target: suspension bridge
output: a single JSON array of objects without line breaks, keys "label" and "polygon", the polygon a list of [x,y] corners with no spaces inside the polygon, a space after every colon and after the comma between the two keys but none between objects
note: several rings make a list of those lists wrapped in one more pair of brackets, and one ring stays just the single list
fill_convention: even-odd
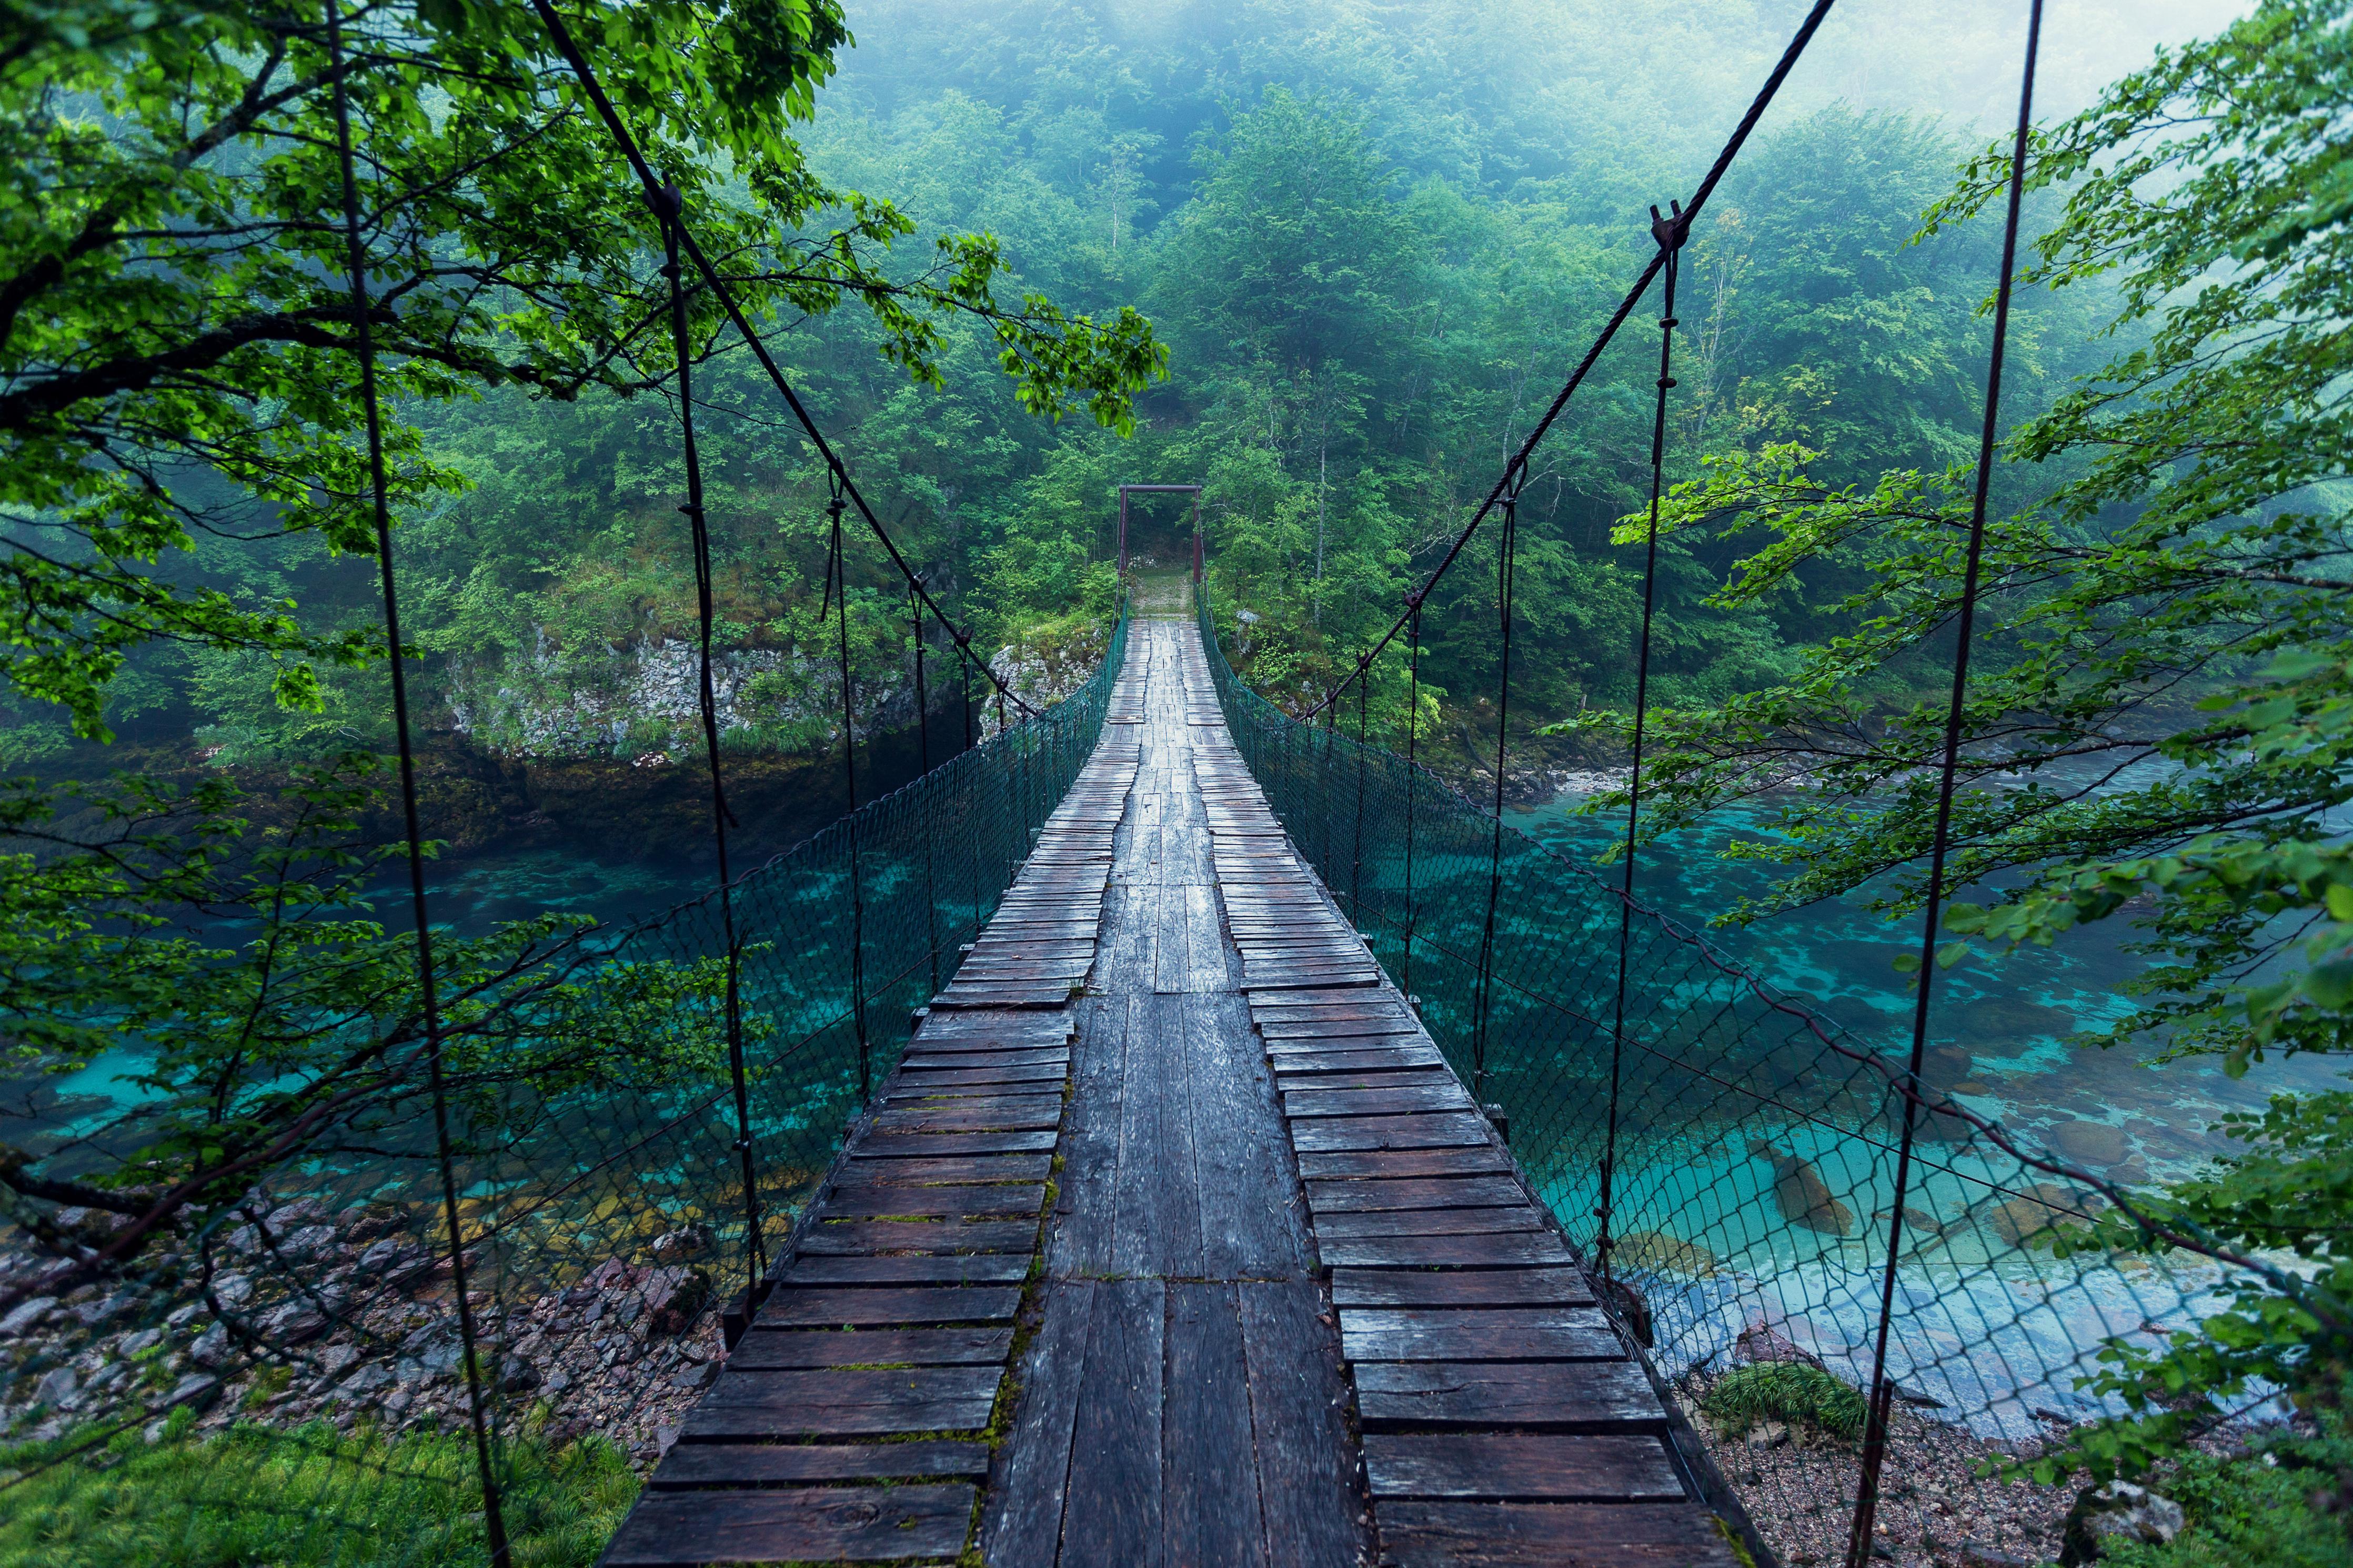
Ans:
[{"label": "suspension bridge", "polygon": [[1176,618],[1144,621],[1127,641],[1099,742],[987,928],[916,1023],[901,1061],[795,1226],[759,1308],[604,1559],[617,1565],[922,1558],[1026,1564],[1357,1564],[1473,1562],[1731,1563],[1743,1518],[1621,1329],[1601,1311],[1582,1261],[1409,1005],[1292,845],[1233,743],[1196,626]]},{"label": "suspension bridge", "polygon": [[[1195,497],[1189,590],[1113,626],[1093,679],[1042,712],[1009,688],[901,552],[765,347],[549,0],[533,8],[659,223],[702,632],[701,691],[718,876],[706,899],[566,950],[565,984],[643,1024],[645,1057],[692,1073],[510,1079],[466,1055],[448,1072],[401,660],[392,664],[423,1011],[417,1046],[381,1093],[411,1130],[281,1208],[244,1210],[242,1276],[202,1258],[203,1309],[227,1347],[140,1421],[256,1372],[302,1363],[327,1405],[448,1377],[445,1414],[470,1435],[481,1552],[497,1568],[512,1562],[502,1500],[522,1494],[566,1365],[625,1390],[587,1418],[608,1430],[674,1415],[642,1493],[602,1555],[615,1568],[735,1563],[1643,1565],[1866,1562],[1939,1529],[1916,1487],[1886,1493],[1883,1471],[1958,1432],[2013,1441],[2052,1417],[2102,1338],[2187,1320],[2200,1279],[2030,1256],[2026,1239],[2130,1194],[2013,1139],[1923,1075],[1934,964],[1923,962],[1907,1056],[1856,1042],[1638,900],[1633,855],[1614,887],[1504,821],[1518,496],[1534,449],[1655,283],[1662,310],[1628,843],[1636,843],[1678,258],[1695,220],[1831,5],[1818,0],[1689,202],[1651,216],[1655,252],[1566,384],[1390,626],[1297,715],[1278,711],[1229,668],[1208,611],[1198,484],[1121,487],[1122,581],[1131,492]],[[707,289],[802,429],[831,487],[825,607],[835,620],[848,816],[786,855],[736,874],[712,676],[712,574],[695,434],[688,293]],[[965,743],[909,786],[860,806],[844,553],[853,512],[906,582],[914,697],[928,717],[927,656],[953,658]],[[1498,537],[1495,795],[1473,804],[1416,764],[1421,617],[1428,594],[1484,526]],[[1807,1472],[1725,1458],[1736,1425],[1694,1426],[1714,1380],[1755,1366],[1801,1368],[1852,1401],[1852,1442]],[[365,248],[337,73],[344,218],[388,646],[400,647]],[[1978,578],[2042,7],[2029,27],[1952,705],[1957,725]],[[1384,658],[1407,667],[1404,755],[1367,738],[1368,688]],[[1948,729],[1923,956],[1933,954],[1958,731]],[[2169,1243],[2235,1267],[2261,1266],[2134,1215]],[[370,1247],[339,1268],[329,1239],[365,1227]],[[718,1364],[681,1347],[719,1317]]]}]

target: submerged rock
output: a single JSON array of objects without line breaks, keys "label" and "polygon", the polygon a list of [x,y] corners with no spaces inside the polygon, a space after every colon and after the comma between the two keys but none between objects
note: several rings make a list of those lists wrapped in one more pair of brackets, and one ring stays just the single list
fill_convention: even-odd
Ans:
[{"label": "submerged rock", "polygon": [[2122,1163],[2130,1152],[2124,1130],[2108,1123],[2078,1120],[2062,1122],[2047,1131],[2046,1141],[2060,1155],[2079,1164],[2105,1167]]},{"label": "submerged rock", "polygon": [[1641,1230],[1627,1233],[1615,1243],[1614,1258],[1620,1267],[1649,1271],[1671,1273],[1692,1278],[1712,1278],[1717,1271],[1718,1261],[1709,1249],[1662,1232]]},{"label": "submerged rock", "polygon": [[2052,1184],[2039,1184],[2028,1194],[2010,1198],[1987,1210],[1985,1215],[1997,1235],[2012,1246],[2024,1246],[2046,1238],[2055,1225],[2081,1217],[2085,1200],[2070,1189]]},{"label": "submerged rock", "polygon": [[1771,1162],[1774,1167],[1776,1197],[1784,1219],[1831,1236],[1845,1237],[1854,1232],[1854,1222],[1851,1211],[1834,1196],[1815,1165],[1792,1154],[1786,1154],[1759,1140],[1749,1144],[1750,1154]]}]

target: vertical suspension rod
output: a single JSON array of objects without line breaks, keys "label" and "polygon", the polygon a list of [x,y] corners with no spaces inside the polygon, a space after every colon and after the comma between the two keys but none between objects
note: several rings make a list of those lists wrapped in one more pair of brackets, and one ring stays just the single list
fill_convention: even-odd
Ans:
[{"label": "vertical suspension rod", "polygon": [[1596,1253],[1604,1283],[1611,1281],[1616,1162],[1619,1133],[1641,769],[1655,604],[1658,531],[1663,484],[1663,458],[1668,395],[1676,383],[1671,373],[1680,250],[1688,235],[1688,220],[1678,204],[1671,203],[1672,216],[1662,217],[1652,206],[1652,234],[1663,258],[1660,362],[1656,387],[1650,501],[1638,658],[1634,729],[1631,741],[1628,811],[1609,1059],[1604,1150],[1599,1170]]},{"label": "vertical suspension rod", "polygon": [[1419,633],[1422,595],[1419,589],[1409,595],[1409,715],[1406,780],[1404,874],[1405,923],[1400,989],[1411,1005],[1414,998],[1411,973],[1417,911],[1414,888],[1418,719]]},{"label": "vertical suspension rod", "polygon": [[734,917],[728,833],[734,821],[724,794],[712,653],[715,613],[713,571],[693,409],[691,335],[681,249],[682,201],[675,186],[664,184],[647,194],[648,204],[661,224],[665,247],[664,276],[669,285],[671,332],[678,366],[681,454],[688,492],[687,503],[678,510],[689,519],[698,601],[700,715],[705,741],[726,968],[724,1014],[746,1218],[747,1290],[756,1292],[766,1268],[748,1106],[748,1089],[741,1028],[741,945]]},{"label": "vertical suspension rod", "polygon": [[[861,1107],[872,1095],[871,1047],[867,1021],[863,961],[863,899],[861,858],[857,819],[858,802],[854,762],[854,700],[847,634],[847,586],[842,518],[846,504],[840,479],[835,475],[828,507],[830,532],[827,592],[837,616],[839,668],[842,704],[842,756],[846,802],[843,824],[847,836],[850,876],[851,912],[850,973],[853,1027],[856,1043]],[[821,602],[820,620],[827,606]]]},{"label": "vertical suspension rod", "polygon": [[[919,749],[919,768],[925,778],[931,772],[928,738],[929,717],[925,675],[925,651],[923,635],[923,612],[920,601],[911,584],[908,597],[913,656],[913,670]],[[934,832],[927,820],[924,835],[924,883],[927,951],[930,987],[926,1001],[939,991],[939,950],[934,847]],[[927,818],[931,796],[928,792],[923,795]]]},{"label": "vertical suspension rod", "polygon": [[1504,519],[1498,557],[1499,671],[1498,689],[1498,729],[1492,807],[1490,882],[1479,954],[1473,1035],[1473,1096],[1482,1107],[1486,1104],[1487,1060],[1491,1026],[1495,927],[1500,894],[1500,861],[1514,623],[1513,600],[1515,570],[1517,500],[1525,471],[1521,470],[1504,497],[1502,507]]},{"label": "vertical suspension rod", "polygon": [[396,727],[407,863],[437,1152],[477,1468],[483,1499],[486,1539],[493,1568],[509,1568],[511,1554],[491,1452],[477,1343],[478,1332],[470,1302],[449,1125],[441,1025],[423,862],[422,838],[389,516],[387,479],[364,244],[363,240],[342,33],[341,0],[328,0],[326,17],[347,264],[369,465],[371,505],[385,626],[387,662]]},{"label": "vertical suspension rod", "polygon": [[2028,153],[2043,0],[2031,0],[2024,50],[1979,449],[1942,751],[1937,802],[1926,894],[1907,1073],[1903,1084],[1903,1117],[1873,1352],[1868,1425],[1847,1556],[1848,1568],[1865,1568],[1870,1557],[1892,1396],[1885,1370],[1903,1232],[1903,1218],[1916,1132],[1919,1085],[1930,1019],[1937,930],[1940,921],[1985,531]]}]

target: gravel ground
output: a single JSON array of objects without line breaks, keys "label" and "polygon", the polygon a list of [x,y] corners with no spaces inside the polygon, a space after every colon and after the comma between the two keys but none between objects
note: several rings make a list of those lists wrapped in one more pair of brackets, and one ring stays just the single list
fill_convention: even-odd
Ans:
[{"label": "gravel ground", "polygon": [[[1876,1520],[1874,1556],[1881,1561],[1917,1568],[2008,1568],[2055,1562],[2074,1489],[1983,1479],[1977,1472],[1983,1462],[2021,1457],[2017,1446],[1986,1441],[1959,1429],[1898,1412],[1885,1461]],[[1859,1476],[1859,1445],[1767,1424],[1741,1439],[1725,1438],[1698,1412],[1696,1396],[1681,1399],[1699,1435],[1769,1546],[1789,1568],[1823,1568],[1843,1563]]]}]

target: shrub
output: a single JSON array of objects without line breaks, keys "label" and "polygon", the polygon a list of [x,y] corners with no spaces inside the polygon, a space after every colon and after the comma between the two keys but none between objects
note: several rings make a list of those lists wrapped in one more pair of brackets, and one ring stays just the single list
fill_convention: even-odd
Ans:
[{"label": "shrub", "polygon": [[1740,1437],[1759,1423],[1774,1419],[1793,1426],[1809,1426],[1835,1437],[1851,1440],[1862,1435],[1867,1408],[1860,1392],[1820,1368],[1798,1363],[1759,1363],[1736,1369],[1712,1384],[1702,1401],[1702,1408],[1710,1420],[1729,1437]]},{"label": "shrub", "polygon": [[2274,1436],[2257,1457],[2224,1458],[2189,1450],[2151,1485],[2183,1504],[2188,1526],[2172,1542],[2158,1546],[2121,1540],[2105,1547],[2102,1562],[2111,1568],[2337,1568],[2353,1560],[2353,1532],[2348,1530],[2344,1492],[2353,1482],[2353,1438],[2342,1435],[2346,1421],[2337,1410],[2320,1409],[2318,1435]]}]

